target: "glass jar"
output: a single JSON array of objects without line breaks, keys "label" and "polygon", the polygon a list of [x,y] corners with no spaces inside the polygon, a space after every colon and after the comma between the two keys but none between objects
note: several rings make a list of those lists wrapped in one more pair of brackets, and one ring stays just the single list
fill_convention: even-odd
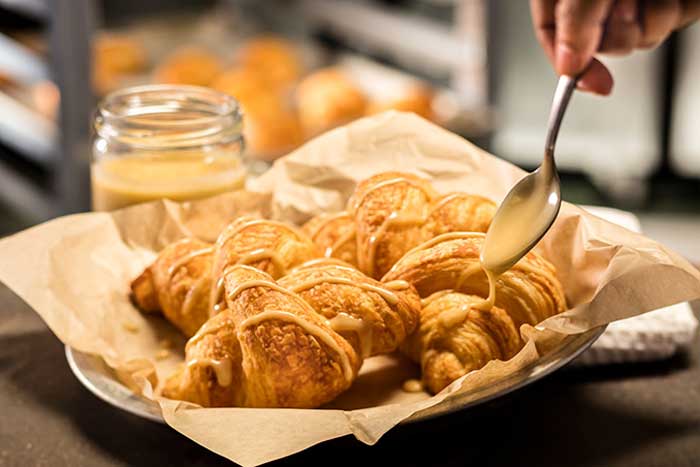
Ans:
[{"label": "glass jar", "polygon": [[231,97],[210,89],[192,86],[153,85],[127,88],[108,95],[99,105],[94,122],[95,135],[91,168],[92,204],[94,210],[111,210],[142,202],[163,198],[181,201],[201,198],[244,187],[245,171],[241,157],[243,147],[242,128],[242,115],[238,103]]}]

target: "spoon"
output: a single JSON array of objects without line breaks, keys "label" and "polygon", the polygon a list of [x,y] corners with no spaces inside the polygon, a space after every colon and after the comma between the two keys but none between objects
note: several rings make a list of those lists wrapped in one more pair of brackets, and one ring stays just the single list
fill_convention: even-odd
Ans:
[{"label": "spoon", "polygon": [[486,270],[498,275],[509,269],[538,243],[552,225],[558,214],[561,205],[560,182],[554,159],[554,149],[560,126],[568,104],[578,79],[573,77],[561,76],[556,87],[549,118],[543,162],[540,167],[520,180],[509,192],[498,209],[489,227],[481,253],[481,264]]}]

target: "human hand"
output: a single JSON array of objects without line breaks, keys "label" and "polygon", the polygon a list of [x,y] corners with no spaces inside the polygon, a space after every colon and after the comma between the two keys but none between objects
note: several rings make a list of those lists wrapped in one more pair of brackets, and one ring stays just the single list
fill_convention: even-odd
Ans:
[{"label": "human hand", "polygon": [[578,82],[579,89],[607,96],[613,88],[613,79],[609,70],[593,56],[597,53],[620,55],[630,54],[634,49],[649,49],[658,46],[674,31],[700,18],[700,0],[530,0],[533,23],[536,35],[550,61],[559,75],[575,76],[584,71]]}]

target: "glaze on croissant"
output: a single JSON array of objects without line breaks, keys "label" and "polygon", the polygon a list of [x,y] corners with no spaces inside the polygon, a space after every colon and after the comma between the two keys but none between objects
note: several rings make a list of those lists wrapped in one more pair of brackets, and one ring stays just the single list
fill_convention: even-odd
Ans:
[{"label": "glaze on croissant", "polygon": [[325,257],[330,257],[337,258],[357,268],[357,252],[355,223],[353,217],[346,211],[332,214],[322,214],[311,219],[301,229],[307,233],[313,242],[319,246]]},{"label": "glaze on croissant", "polygon": [[424,384],[430,392],[437,393],[456,379],[472,371],[482,367],[492,359],[507,360],[514,356],[521,347],[519,334],[510,316],[503,310],[497,307],[485,310],[477,308],[484,298],[446,290],[436,292],[425,299],[425,305],[421,312],[421,322],[418,330],[402,345],[402,351],[421,366]]},{"label": "glaze on croissant", "polygon": [[332,327],[351,343],[363,358],[374,355],[392,352],[416,329],[420,312],[420,299],[414,288],[404,280],[384,284],[369,277],[347,264],[331,260],[315,260],[299,267],[279,280],[279,284],[296,293],[312,306],[319,314],[331,322]]}]

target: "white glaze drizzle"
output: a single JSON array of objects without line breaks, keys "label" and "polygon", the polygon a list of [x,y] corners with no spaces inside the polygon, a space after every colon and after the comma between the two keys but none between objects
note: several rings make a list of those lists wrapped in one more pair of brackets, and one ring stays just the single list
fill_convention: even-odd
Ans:
[{"label": "white glaze drizzle", "polygon": [[372,346],[372,327],[363,320],[341,312],[328,321],[331,327],[334,331],[341,333],[344,332],[354,332],[358,336],[361,358],[366,358],[371,354]]},{"label": "white glaze drizzle", "polygon": [[297,325],[316,338],[337,353],[340,358],[346,380],[351,381],[354,374],[348,355],[325,329],[315,324],[308,322],[299,316],[289,312],[274,310],[267,310],[250,317],[244,320],[240,326],[240,333],[244,332],[247,328],[269,320],[279,320],[289,322]]}]

